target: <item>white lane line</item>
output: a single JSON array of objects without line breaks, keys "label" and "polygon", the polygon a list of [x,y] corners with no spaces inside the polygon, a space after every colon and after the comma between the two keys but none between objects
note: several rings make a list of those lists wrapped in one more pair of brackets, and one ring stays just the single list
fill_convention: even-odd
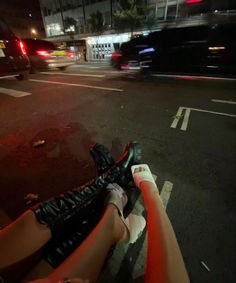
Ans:
[{"label": "white lane line", "polygon": [[166,209],[169,201],[170,197],[173,187],[173,183],[169,182],[170,181],[165,181],[165,182],[161,191],[160,196],[162,200],[164,208]]},{"label": "white lane line", "polygon": [[181,130],[186,131],[188,125],[190,114],[191,111],[195,111],[200,112],[212,114],[224,116],[231,117],[235,118],[236,116],[235,114],[231,114],[218,112],[201,109],[192,108],[188,107],[181,107],[183,106],[179,107],[178,111],[170,127],[172,128],[176,128],[180,118],[182,117],[182,113],[184,109],[185,111],[185,113],[183,121],[181,128]]},{"label": "white lane line", "polygon": [[144,241],[142,247],[140,251],[134,267],[133,269],[132,278],[134,280],[144,275],[145,273],[146,266],[146,262],[147,244],[147,233],[146,233]]},{"label": "white lane line", "polygon": [[[144,241],[138,257],[133,270],[132,276],[133,280],[134,280],[145,274],[146,262],[147,241],[147,233],[146,233]],[[162,200],[164,208],[166,210],[170,197],[173,187],[173,183],[169,182],[170,181],[165,181],[162,189],[161,192],[160,196]]]},{"label": "white lane line", "polygon": [[202,112],[207,113],[219,115],[224,116],[232,117],[236,117],[236,116],[235,114],[231,114],[218,112],[205,110],[201,109],[191,108],[183,107],[186,109],[190,109],[192,111]]},{"label": "white lane line", "polygon": [[14,78],[18,75],[6,75],[8,76],[4,76],[0,77],[0,79],[13,78]]},{"label": "white lane line", "polygon": [[0,88],[0,93],[6,94],[16,98],[27,96],[32,94],[30,93],[21,91],[13,90],[15,89]]},{"label": "white lane line", "polygon": [[171,125],[171,128],[176,128],[180,118],[182,117],[182,112],[184,108],[183,107],[179,107],[179,108],[175,117],[174,118],[174,119]]},{"label": "white lane line", "polygon": [[40,74],[53,75],[60,75],[71,76],[86,77],[92,77],[101,78],[105,77],[105,75],[89,74],[85,74],[71,73],[55,72],[40,72]]},{"label": "white lane line", "polygon": [[186,109],[183,122],[181,128],[181,130],[186,131],[189,119],[190,113],[190,109]]},{"label": "white lane line", "polygon": [[211,101],[214,102],[221,103],[232,104],[236,104],[236,102],[235,101],[225,100],[212,99]]},{"label": "white lane line", "polygon": [[236,79],[234,78],[215,77],[207,76],[201,76],[185,75],[179,75],[163,74],[153,74],[152,77],[169,78],[185,79],[200,80],[209,80],[232,81],[236,81]]},{"label": "white lane line", "polygon": [[122,89],[112,88],[96,86],[81,84],[67,83],[55,81],[39,80],[35,79],[31,79],[28,81],[43,83],[55,84],[60,85],[74,86],[79,87],[95,89],[111,91],[123,92],[124,90]]},{"label": "white lane line", "polygon": [[[129,243],[118,243],[115,248],[113,252],[111,257],[109,259],[103,272],[99,281],[100,282],[107,282],[107,279],[111,277],[115,278],[119,271],[125,256],[129,247]],[[144,209],[142,198],[140,195],[136,202],[134,208],[132,212],[133,213],[140,215],[143,213]],[[155,179],[155,174],[154,177]]]}]

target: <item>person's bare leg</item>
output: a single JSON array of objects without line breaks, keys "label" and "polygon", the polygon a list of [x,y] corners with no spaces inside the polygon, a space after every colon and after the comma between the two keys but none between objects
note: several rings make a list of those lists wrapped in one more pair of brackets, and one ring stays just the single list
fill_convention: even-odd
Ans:
[{"label": "person's bare leg", "polygon": [[[142,181],[139,180],[139,184],[136,184],[139,188],[141,190],[147,212],[147,230],[148,236],[147,259],[145,278],[145,282],[150,283],[188,283],[189,279],[187,273],[183,259],[178,245],[174,231],[161,201],[157,187],[153,183],[146,180]],[[141,164],[140,167],[136,169],[133,174],[145,171]]]},{"label": "person's bare leg", "polygon": [[35,217],[34,213],[30,210],[28,210],[13,222],[0,231],[0,269],[3,269],[31,255],[42,247],[51,237],[51,232],[49,228],[45,225],[39,224]]},{"label": "person's bare leg", "polygon": [[51,275],[49,275],[50,282],[57,282],[65,277],[72,278],[76,277],[85,280],[89,280],[89,283],[96,282],[97,279],[104,263],[108,253],[112,245],[122,239],[128,237],[128,233],[126,227],[119,216],[117,208],[109,203],[102,218],[99,223],[78,249],[74,251],[72,255],[65,260]]}]

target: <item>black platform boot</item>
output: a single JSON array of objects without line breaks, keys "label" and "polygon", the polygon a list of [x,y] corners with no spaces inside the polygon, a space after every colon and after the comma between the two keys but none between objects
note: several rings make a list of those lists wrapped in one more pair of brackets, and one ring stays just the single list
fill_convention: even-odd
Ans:
[{"label": "black platform boot", "polygon": [[97,143],[90,148],[90,153],[95,163],[97,176],[98,176],[104,173],[109,169],[115,164],[115,162],[110,152],[104,145]]},{"label": "black platform boot", "polygon": [[[100,220],[104,209],[103,192],[108,183],[115,182],[120,183],[119,180],[127,181],[128,172],[133,164],[137,164],[141,157],[140,145],[136,143],[129,143],[117,163],[112,166],[113,160],[108,150],[104,146],[97,144],[91,149],[98,172],[103,173],[99,178],[86,185],[46,202],[34,210],[37,218],[40,223],[46,224],[52,229],[53,237],[46,248],[45,258],[53,267],[57,267],[75,248],[79,246]],[[131,212],[138,197],[139,193],[138,189],[126,185],[125,187],[129,201],[125,208],[124,213],[125,217]],[[110,167],[110,169],[104,173],[103,172]]]},{"label": "black platform boot", "polygon": [[109,183],[118,182],[116,183],[122,184],[127,181],[127,177],[129,176],[130,167],[134,164],[136,164],[140,161],[141,157],[141,152],[140,145],[135,142],[130,142],[126,147],[124,152],[116,163],[107,171],[101,175],[97,178],[92,180],[88,183],[80,187],[74,189],[58,196],[50,199],[31,208],[35,214],[36,218],[39,223],[47,225],[51,230],[53,234],[60,230],[67,221],[76,215],[81,214],[81,211],[86,207],[100,194],[102,190],[106,188]]}]

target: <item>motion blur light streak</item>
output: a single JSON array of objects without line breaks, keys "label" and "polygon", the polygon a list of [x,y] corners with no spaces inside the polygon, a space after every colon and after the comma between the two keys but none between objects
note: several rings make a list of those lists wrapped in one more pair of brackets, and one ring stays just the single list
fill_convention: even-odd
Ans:
[{"label": "motion blur light streak", "polygon": [[50,57],[50,55],[48,51],[46,50],[38,50],[36,51],[37,55],[44,57]]},{"label": "motion blur light streak", "polygon": [[208,47],[208,49],[214,51],[220,50],[224,50],[227,48],[223,46],[214,46],[212,47]]},{"label": "motion blur light streak", "polygon": [[187,5],[188,4],[191,4],[200,3],[204,1],[205,0],[186,0]]},{"label": "motion blur light streak", "polygon": [[139,50],[139,54],[143,54],[151,52],[154,52],[156,50],[153,48],[146,48],[144,49],[140,51]]},{"label": "motion blur light streak", "polygon": [[23,55],[26,55],[27,53],[24,45],[22,41],[19,41],[19,46]]}]

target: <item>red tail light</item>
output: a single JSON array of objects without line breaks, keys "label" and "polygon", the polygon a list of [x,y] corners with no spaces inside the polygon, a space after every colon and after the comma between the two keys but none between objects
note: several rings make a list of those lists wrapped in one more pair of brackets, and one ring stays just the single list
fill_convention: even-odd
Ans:
[{"label": "red tail light", "polygon": [[112,57],[121,57],[123,55],[120,53],[112,53]]},{"label": "red tail light", "polygon": [[72,57],[73,58],[75,54],[75,52],[71,50],[68,50],[67,52],[67,56],[70,57]]},{"label": "red tail light", "polygon": [[38,56],[46,58],[44,57],[50,57],[49,51],[47,50],[37,50],[36,53]]},{"label": "red tail light", "polygon": [[18,43],[21,51],[23,55],[26,55],[27,53],[25,47],[25,46],[22,41],[18,41],[20,42]]}]

